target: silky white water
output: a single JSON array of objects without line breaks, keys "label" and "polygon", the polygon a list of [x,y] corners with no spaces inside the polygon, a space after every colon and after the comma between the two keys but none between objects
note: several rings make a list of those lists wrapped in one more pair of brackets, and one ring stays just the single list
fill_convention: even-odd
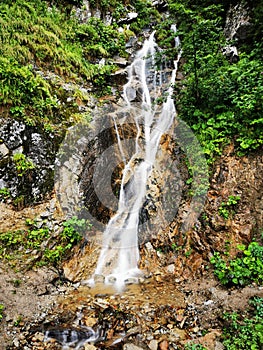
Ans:
[{"label": "silky white water", "polygon": [[[139,214],[144,201],[147,189],[147,181],[152,171],[156,161],[156,157],[161,137],[172,126],[176,113],[175,107],[172,97],[178,63],[180,58],[179,53],[168,81],[164,66],[157,70],[156,55],[162,53],[155,41],[153,32],[136,56],[133,62],[128,68],[128,81],[123,90],[123,97],[126,104],[125,109],[129,115],[134,115],[134,122],[137,128],[137,135],[134,141],[135,151],[131,158],[127,161],[121,145],[121,141],[116,120],[114,122],[120,152],[124,165],[117,212],[110,220],[103,234],[102,248],[94,275],[94,281],[96,275],[103,276],[106,283],[113,283],[117,286],[121,286],[126,283],[134,283],[142,273],[137,267],[140,259],[138,241]],[[161,106],[155,102],[157,98],[162,98],[163,102]],[[175,45],[179,46],[179,39],[175,37]],[[176,31],[175,25],[171,30]]]}]

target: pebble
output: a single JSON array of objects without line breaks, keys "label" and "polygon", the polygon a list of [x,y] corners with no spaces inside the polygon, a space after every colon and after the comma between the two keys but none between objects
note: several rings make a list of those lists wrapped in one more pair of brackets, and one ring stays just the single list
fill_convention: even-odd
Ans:
[{"label": "pebble", "polygon": [[84,344],[84,349],[87,350],[96,350],[97,349],[94,345],[90,344]]},{"label": "pebble", "polygon": [[158,348],[158,341],[154,339],[150,341],[148,345],[148,346],[150,349],[151,350],[157,350]]},{"label": "pebble", "polygon": [[128,343],[123,346],[123,350],[143,350],[143,348],[137,346],[131,343]]}]

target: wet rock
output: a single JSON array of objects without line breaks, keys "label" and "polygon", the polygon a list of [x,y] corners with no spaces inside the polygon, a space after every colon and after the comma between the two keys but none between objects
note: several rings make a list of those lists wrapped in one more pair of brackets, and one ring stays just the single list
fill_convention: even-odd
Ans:
[{"label": "wet rock", "polygon": [[125,44],[126,49],[131,49],[137,44],[138,40],[136,37],[131,37],[127,43],[126,42],[126,46]]},{"label": "wet rock", "polygon": [[25,124],[24,124],[13,119],[4,119],[0,118],[0,138],[5,141],[4,142],[6,146],[9,150],[13,150],[17,148],[23,144],[25,127]]},{"label": "wet rock", "polygon": [[237,63],[239,59],[238,50],[237,52],[237,47],[235,46],[227,46],[223,48],[223,53],[226,57],[231,63]]},{"label": "wet rock", "polygon": [[125,18],[121,18],[117,23],[120,25],[129,24],[133,22],[138,16],[138,13],[134,12],[129,12]]},{"label": "wet rock", "polygon": [[227,38],[228,39],[232,41],[234,40],[239,44],[243,43],[247,40],[251,25],[251,20],[250,16],[249,11],[246,5],[246,2],[241,2],[235,5],[231,5],[227,13],[226,22],[224,32]]},{"label": "wet rock", "polygon": [[[11,197],[15,202],[15,204],[19,210],[33,201],[43,199],[47,192],[51,191],[53,184],[53,165],[57,146],[55,141],[51,136],[37,131],[37,127],[29,126],[20,121],[9,119],[0,118],[0,139],[4,141],[0,146],[0,158],[3,159],[0,165],[0,181],[5,183],[5,185],[10,191]],[[8,154],[12,155],[21,154],[33,163],[33,167],[26,169],[21,174],[17,169],[12,157],[7,158]]]},{"label": "wet rock", "polygon": [[168,6],[168,3],[164,0],[154,0],[153,2],[152,0],[152,5],[156,7],[157,8],[159,12],[163,12],[167,10]]},{"label": "wet rock", "polygon": [[125,278],[124,282],[126,285],[133,284],[137,284],[139,281],[137,277],[130,277],[126,279]]}]

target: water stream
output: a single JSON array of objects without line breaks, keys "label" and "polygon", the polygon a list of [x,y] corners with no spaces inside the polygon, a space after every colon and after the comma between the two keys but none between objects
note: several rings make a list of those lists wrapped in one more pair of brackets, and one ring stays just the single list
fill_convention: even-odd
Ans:
[{"label": "water stream", "polygon": [[[142,48],[137,54],[133,62],[128,68],[128,81],[123,90],[123,97],[126,104],[125,109],[130,115],[134,115],[134,121],[137,127],[137,135],[135,139],[135,152],[128,161],[121,146],[121,141],[116,120],[114,122],[120,153],[124,164],[117,212],[110,220],[104,232],[102,248],[92,282],[96,281],[96,276],[103,276],[106,284],[114,284],[118,287],[122,287],[125,283],[136,283],[142,274],[138,267],[140,257],[138,243],[139,214],[144,201],[147,189],[147,182],[155,165],[157,153],[161,137],[171,126],[176,115],[176,111],[172,95],[180,53],[175,61],[173,69],[168,69],[162,56],[162,52],[156,43],[153,32],[145,42]],[[175,46],[179,46],[179,39],[175,36]],[[157,103],[158,98],[162,100],[162,104]],[[176,26],[171,28],[176,33]],[[158,61],[162,61],[161,67]],[[138,100],[140,105],[138,109]]]},{"label": "water stream", "polygon": [[[176,76],[177,68],[181,53],[179,53],[171,68],[155,41],[153,32],[145,42],[142,48],[137,54],[133,62],[128,68],[128,80],[123,89],[123,99],[125,103],[123,113],[134,117],[133,125],[137,133],[132,141],[132,155],[128,157],[122,143],[121,126],[116,115],[112,116],[116,134],[116,138],[121,161],[124,165],[121,182],[117,212],[110,220],[103,233],[102,247],[95,271],[89,284],[94,285],[98,281],[104,281],[103,288],[111,288],[123,291],[124,284],[133,284],[135,288],[143,273],[138,267],[140,258],[138,242],[138,235],[140,223],[140,214],[149,186],[149,180],[156,165],[159,146],[162,135],[166,133],[173,124],[176,114],[175,106],[172,97]],[[82,322],[82,314],[79,315],[71,328],[51,328],[45,332],[45,342],[55,338],[65,350],[73,347],[77,350],[87,343],[95,343],[104,339],[100,329],[95,330],[90,327],[84,326]],[[175,46],[179,46],[179,40],[175,33]],[[176,33],[176,26],[171,28]],[[105,284],[112,285],[106,287]]]}]

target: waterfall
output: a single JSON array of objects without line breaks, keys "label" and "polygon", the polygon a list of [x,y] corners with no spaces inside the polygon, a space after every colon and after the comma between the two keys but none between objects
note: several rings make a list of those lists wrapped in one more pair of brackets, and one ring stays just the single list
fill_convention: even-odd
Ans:
[{"label": "waterfall", "polygon": [[[131,158],[127,160],[122,149],[118,127],[115,118],[114,122],[119,148],[124,165],[117,212],[110,220],[103,234],[102,248],[94,275],[93,282],[97,275],[105,277],[105,283],[113,283],[118,286],[128,283],[135,283],[142,273],[138,267],[140,257],[139,253],[138,240],[139,213],[144,201],[147,189],[147,182],[155,165],[157,153],[161,137],[171,126],[176,115],[176,111],[172,96],[180,53],[174,63],[171,75],[167,74],[168,69],[163,65],[157,69],[156,56],[161,57],[162,52],[154,40],[154,31],[145,42],[142,48],[137,54],[133,62],[128,68],[128,81],[123,89],[123,97],[126,105],[125,109],[130,115],[134,115],[134,121],[137,127],[137,135],[135,139],[135,151]],[[175,45],[179,46],[179,38],[175,37]],[[158,97],[163,100],[162,105],[157,103]],[[175,32],[177,27],[170,28]]]}]

